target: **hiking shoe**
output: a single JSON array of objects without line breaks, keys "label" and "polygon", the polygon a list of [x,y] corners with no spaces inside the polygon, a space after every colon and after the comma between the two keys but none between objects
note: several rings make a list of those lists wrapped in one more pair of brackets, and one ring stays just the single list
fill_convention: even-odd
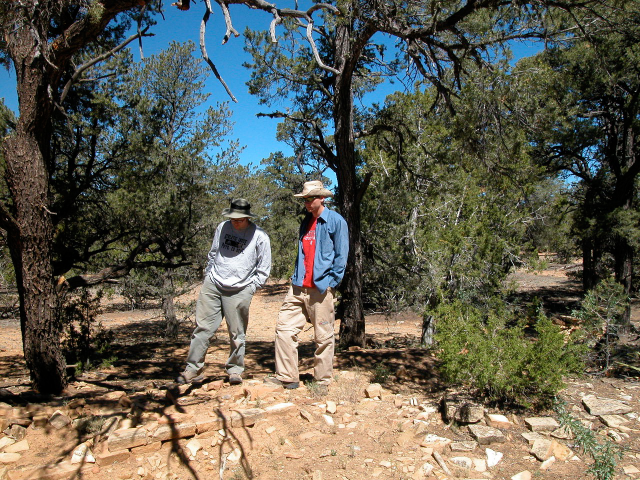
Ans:
[{"label": "hiking shoe", "polygon": [[199,375],[198,373],[190,370],[186,369],[176,378],[176,383],[181,384],[188,384],[202,380],[204,378],[203,375]]},{"label": "hiking shoe", "polygon": [[229,376],[228,380],[230,385],[238,385],[242,384],[243,381],[241,376],[240,374],[232,373],[234,374],[229,374]]},{"label": "hiking shoe", "polygon": [[297,389],[299,386],[299,382],[284,382],[276,378],[277,377],[269,376],[271,377],[266,377],[263,382],[264,383],[277,386],[281,386],[286,389]]}]

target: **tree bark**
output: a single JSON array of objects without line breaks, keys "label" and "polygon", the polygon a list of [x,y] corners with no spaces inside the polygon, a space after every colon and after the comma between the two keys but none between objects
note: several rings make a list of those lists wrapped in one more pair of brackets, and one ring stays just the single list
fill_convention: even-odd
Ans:
[{"label": "tree bark", "polygon": [[345,275],[340,288],[342,294],[341,309],[342,316],[340,325],[339,344],[344,347],[356,345],[365,346],[365,322],[362,295],[362,277],[363,255],[361,236],[361,204],[362,192],[356,169],[355,136],[353,130],[353,102],[352,93],[353,67],[346,64],[346,60],[354,58],[348,25],[343,24],[337,27],[336,50],[336,59],[337,69],[341,72],[336,78],[334,95],[335,101],[334,115],[335,129],[334,139],[336,147],[337,161],[336,173],[339,189],[339,201],[341,212],[349,226],[349,255]]},{"label": "tree bark", "polygon": [[165,320],[165,337],[171,339],[177,338],[179,325],[175,311],[173,282],[172,281],[170,272],[165,272],[163,282],[163,292],[162,307]]},{"label": "tree bark", "polygon": [[15,270],[20,303],[20,314],[24,356],[35,388],[42,393],[60,393],[66,385],[65,364],[60,345],[61,326],[56,314],[56,293],[53,277],[51,251],[53,228],[51,214],[48,209],[48,174],[45,157],[33,129],[29,128],[27,117],[24,113],[20,116],[15,135],[5,141],[5,157],[7,161],[7,180],[14,200],[13,225],[8,231],[8,241]]},{"label": "tree bark", "polygon": [[51,89],[59,77],[59,70],[51,67],[43,50],[45,46],[30,28],[16,28],[11,43],[11,52],[15,67],[20,113],[14,134],[4,140],[4,157],[6,161],[6,178],[13,202],[10,206],[11,211],[3,209],[2,221],[8,232],[8,242],[15,270],[20,304],[20,314],[24,356],[35,388],[43,394],[58,394],[66,387],[65,364],[60,345],[61,325],[56,313],[57,297],[53,274],[52,257],[53,227],[52,214],[49,210],[49,177],[52,100]]}]

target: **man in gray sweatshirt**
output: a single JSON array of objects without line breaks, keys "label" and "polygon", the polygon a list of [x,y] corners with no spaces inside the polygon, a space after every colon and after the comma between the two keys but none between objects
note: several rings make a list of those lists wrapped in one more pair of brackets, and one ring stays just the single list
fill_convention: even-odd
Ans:
[{"label": "man in gray sweatshirt", "polygon": [[242,383],[242,374],[244,370],[245,336],[248,323],[249,307],[253,296],[257,289],[263,286],[270,274],[271,264],[270,240],[267,233],[248,219],[255,217],[250,211],[250,205],[245,199],[239,198],[231,201],[230,208],[223,210],[222,215],[231,219],[218,225],[208,257],[204,281],[198,299],[196,309],[196,327],[192,335],[186,368],[175,381],[181,384],[191,383],[202,379],[201,373],[205,366],[204,361],[210,342],[225,317],[230,339],[230,354],[225,366],[230,384],[237,385]]}]

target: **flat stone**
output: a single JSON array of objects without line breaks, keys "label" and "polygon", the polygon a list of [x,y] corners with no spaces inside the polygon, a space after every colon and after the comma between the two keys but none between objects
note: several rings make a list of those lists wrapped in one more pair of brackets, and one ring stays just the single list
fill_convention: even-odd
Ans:
[{"label": "flat stone", "polygon": [[489,448],[486,448],[485,452],[487,457],[487,465],[490,469],[491,468],[495,466],[500,462],[503,457],[503,453],[501,452],[495,451]]},{"label": "flat stone", "polygon": [[15,424],[10,427],[8,432],[10,436],[12,436],[15,440],[20,441],[26,437],[27,433],[27,429],[23,426],[16,424]]},{"label": "flat stone", "polygon": [[551,456],[551,457],[544,461],[540,464],[540,470],[544,470],[542,471],[548,470],[551,466],[556,460],[557,459],[553,456]]},{"label": "flat stone", "polygon": [[593,395],[588,395],[583,397],[582,402],[589,414],[598,416],[603,415],[624,414],[632,412],[633,410],[628,404],[614,399],[602,398],[598,398]]},{"label": "flat stone", "polygon": [[196,433],[201,434],[212,430],[216,430],[221,429],[224,423],[223,419],[217,416],[213,417],[207,416],[198,416],[193,419],[193,423],[195,423],[196,427]]},{"label": "flat stone", "polygon": [[5,448],[10,445],[16,443],[16,440],[8,436],[3,436],[5,437],[0,438],[0,453]]},{"label": "flat stone", "polygon": [[572,457],[574,454],[570,448],[563,444],[554,440],[552,442],[552,456],[561,461],[565,461]]},{"label": "flat stone", "polygon": [[87,463],[95,463],[96,460],[92,452],[86,444],[80,444],[74,451],[70,460],[72,464]]},{"label": "flat stone", "polygon": [[99,397],[102,400],[109,402],[118,402],[122,396],[126,396],[126,392],[122,390],[118,391],[111,391],[104,394]]},{"label": "flat stone", "polygon": [[378,383],[373,383],[368,385],[365,389],[365,396],[368,398],[372,398],[381,397],[382,395],[382,388],[380,384]]},{"label": "flat stone", "polygon": [[21,453],[0,453],[0,464],[8,464],[17,462],[21,457]]},{"label": "flat stone", "polygon": [[474,470],[481,473],[486,472],[488,467],[487,464],[487,460],[483,458],[479,459],[474,457],[473,461],[474,465]]},{"label": "flat stone", "polygon": [[443,449],[452,442],[450,439],[438,436],[434,434],[428,434],[421,443],[421,447],[429,448],[433,448],[434,450]]},{"label": "flat stone", "polygon": [[495,414],[491,413],[484,416],[488,426],[495,428],[509,429],[513,427],[513,423],[505,416],[500,414]]},{"label": "flat stone", "polygon": [[449,458],[449,461],[456,466],[461,468],[471,470],[469,469],[473,468],[473,464],[472,460],[468,457],[456,456],[457,457],[453,457]]},{"label": "flat stone", "polygon": [[195,457],[197,453],[202,447],[202,446],[198,439],[192,438],[185,446],[189,451],[190,452],[192,457]]},{"label": "flat stone", "polygon": [[458,414],[459,419],[463,423],[476,423],[481,421],[484,417],[485,410],[484,406],[470,403],[464,403],[460,408]]},{"label": "flat stone", "polygon": [[600,420],[607,426],[611,428],[619,428],[625,425],[624,424],[630,422],[627,418],[621,415],[615,414],[606,414],[599,416]]},{"label": "flat stone", "polygon": [[474,441],[465,441],[461,442],[454,442],[450,444],[450,447],[451,451],[458,452],[467,452],[475,450],[478,444]]},{"label": "flat stone", "polygon": [[560,425],[554,418],[550,417],[530,417],[524,419],[526,425],[530,430],[535,432],[546,431],[550,432],[556,430]]},{"label": "flat stone", "polygon": [[160,425],[151,436],[150,441],[156,442],[159,441],[167,441],[172,439],[176,439],[190,437],[196,435],[196,423],[181,423],[180,424],[166,425]]},{"label": "flat stone", "polygon": [[[148,433],[146,429],[140,428],[128,428],[116,430],[110,434],[107,440],[107,444],[110,451],[114,452],[120,450],[132,448],[138,446],[147,444],[148,440]],[[170,428],[167,425],[166,428]]]},{"label": "flat stone", "polygon": [[335,425],[335,421],[334,420],[330,415],[324,414],[322,415],[324,422],[325,420],[325,424],[329,426],[333,426]]},{"label": "flat stone", "polygon": [[255,425],[256,422],[265,416],[265,410],[258,408],[253,408],[235,412],[231,416],[231,425],[234,427],[249,427]]},{"label": "flat stone", "polygon": [[287,403],[282,403],[270,406],[264,409],[267,414],[271,415],[275,415],[283,413],[288,413],[293,410],[297,409],[297,405],[290,402],[285,402]]},{"label": "flat stone", "polygon": [[495,443],[503,443],[507,440],[503,433],[499,430],[491,427],[480,425],[469,425],[468,428],[473,438],[481,445],[489,445]]},{"label": "flat stone", "polygon": [[108,450],[106,450],[96,455],[96,461],[98,465],[105,466],[111,465],[117,463],[123,463],[128,461],[132,454],[127,450],[121,450],[116,452],[112,452]]},{"label": "flat stone", "polygon": [[30,450],[29,449],[29,445],[28,441],[25,439],[18,442],[17,442],[7,446],[4,450],[5,453],[18,453],[26,451]]},{"label": "flat stone", "polygon": [[283,391],[283,387],[281,386],[265,384],[257,385],[247,386],[243,387],[243,391],[245,396],[250,400],[265,399],[265,398],[274,396],[277,393]]},{"label": "flat stone", "polygon": [[35,415],[33,416],[33,420],[32,427],[35,428],[45,428],[48,423],[49,418],[48,416],[43,414],[38,414],[40,415]]},{"label": "flat stone", "polygon": [[520,434],[524,437],[531,446],[536,440],[545,440],[549,438],[542,434],[537,432],[524,432]]},{"label": "flat stone", "polygon": [[136,447],[132,447],[130,450],[131,454],[136,456],[141,455],[147,455],[159,451],[162,447],[162,442],[152,442],[147,444]]},{"label": "flat stone", "polygon": [[49,423],[56,429],[60,429],[65,427],[71,423],[71,419],[66,415],[59,410],[58,410],[53,413],[49,419]]},{"label": "flat stone", "polygon": [[215,380],[204,384],[202,388],[203,391],[217,391],[221,389],[224,385],[224,381],[222,380]]},{"label": "flat stone", "polygon": [[443,399],[443,408],[446,420],[450,422],[455,421],[465,424],[477,423],[484,418],[485,411],[484,406],[475,403],[464,397],[454,395],[454,396]]},{"label": "flat stone", "polygon": [[552,437],[565,440],[569,440],[574,438],[574,435],[570,428],[566,425],[562,426],[555,430],[550,433]]},{"label": "flat stone", "polygon": [[549,439],[540,439],[534,441],[529,453],[541,461],[544,461],[550,458],[553,454],[553,450],[552,445],[553,441]]},{"label": "flat stone", "polygon": [[28,417],[16,417],[9,419],[9,424],[15,426],[21,426],[25,428],[29,427],[32,423],[32,418]]}]

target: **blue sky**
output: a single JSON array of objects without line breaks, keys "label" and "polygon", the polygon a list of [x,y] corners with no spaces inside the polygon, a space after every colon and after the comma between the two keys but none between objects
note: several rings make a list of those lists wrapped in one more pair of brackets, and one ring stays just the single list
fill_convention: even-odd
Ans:
[{"label": "blue sky", "polygon": [[[244,39],[242,34],[247,26],[253,29],[268,30],[272,17],[266,12],[252,10],[240,5],[231,5],[230,9],[234,27],[242,36],[230,38],[226,45],[221,44],[226,29],[220,9],[213,3],[214,13],[207,24],[206,43],[208,54],[234,95],[238,99],[238,103],[232,102],[223,87],[213,74],[208,79],[206,90],[210,95],[209,100],[211,106],[219,102],[228,102],[233,113],[234,131],[231,138],[237,138],[245,148],[241,156],[241,163],[259,165],[261,160],[269,156],[272,152],[283,151],[285,155],[292,155],[292,151],[286,144],[276,141],[275,137],[278,120],[256,117],[256,113],[272,111],[276,109],[258,105],[257,98],[249,95],[246,83],[249,78],[249,72],[241,66],[243,62],[251,59],[244,51]],[[205,4],[201,1],[191,3],[191,10],[184,12],[170,6],[170,0],[165,0],[165,21],[159,16],[157,25],[151,30],[156,36],[143,38],[143,51],[145,56],[153,55],[167,48],[172,41],[184,42],[190,40],[196,45],[199,55],[199,42],[200,26]],[[18,108],[15,90],[15,72],[0,69],[0,96],[4,97],[5,104],[17,113]],[[386,95],[400,88],[401,84],[394,85],[382,85],[370,100],[382,103]],[[516,50],[516,58],[535,52],[536,48],[519,46]],[[140,58],[136,41],[131,48],[136,59]]]},{"label": "blue sky", "polygon": [[[238,103],[232,101],[219,81],[211,73],[206,86],[206,92],[210,94],[209,101],[211,106],[219,102],[228,102],[233,113],[234,129],[232,136],[246,147],[242,154],[242,163],[258,165],[262,159],[279,150],[288,155],[292,154],[291,149],[285,144],[275,140],[277,120],[256,117],[256,113],[272,111],[264,106],[259,106],[256,98],[248,94],[248,88],[245,84],[249,78],[249,72],[242,67],[242,63],[251,58],[243,51],[244,41],[242,34],[247,26],[256,29],[268,30],[272,16],[265,12],[249,10],[241,5],[230,9],[235,29],[241,33],[241,37],[232,37],[225,45],[221,44],[225,31],[225,27],[221,12],[214,2],[214,12],[207,25],[206,43],[209,56],[237,99]],[[172,41],[182,42],[193,41],[199,56],[199,43],[200,25],[204,10],[203,2],[191,3],[191,9],[185,13],[170,5],[170,1],[166,1],[165,21],[159,16],[157,25],[152,28],[153,37],[143,38],[143,54],[147,57],[166,49]],[[10,71],[0,68],[0,94],[7,106],[17,113],[18,109],[17,95],[15,91],[16,79],[14,71]],[[140,59],[138,44],[134,42],[131,48],[136,60]]]}]

